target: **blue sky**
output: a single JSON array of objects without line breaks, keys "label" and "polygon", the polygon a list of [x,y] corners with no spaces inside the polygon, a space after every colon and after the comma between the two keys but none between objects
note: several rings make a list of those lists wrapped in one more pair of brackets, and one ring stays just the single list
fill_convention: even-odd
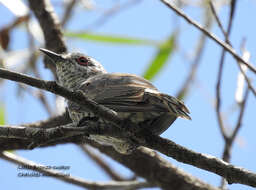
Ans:
[{"label": "blue sky", "polygon": [[[178,119],[162,136],[170,139],[177,143],[195,151],[221,157],[224,144],[216,120],[216,114],[211,103],[215,95],[216,76],[221,52],[221,48],[214,42],[208,39],[198,72],[195,85],[193,85],[189,95],[185,102],[191,112],[192,121]],[[92,31],[104,34],[113,34],[158,40],[164,40],[175,29],[177,16],[169,9],[157,0],[141,1],[141,3],[110,18],[108,22]],[[119,45],[111,45],[85,41],[66,39],[67,44],[70,51],[80,51],[84,52],[100,61],[108,72],[131,73],[141,75],[157,51],[155,47]],[[17,154],[26,158],[45,165],[65,165],[70,166],[69,173],[75,176],[79,176],[89,180],[106,181],[110,179],[75,145],[58,145],[58,146],[27,151],[16,151]],[[180,18],[181,32],[178,42],[179,48],[169,60],[168,64],[152,82],[162,92],[175,95],[187,75],[191,61],[184,58],[184,52],[192,57],[200,32]],[[5,105],[7,124],[17,124],[35,121],[49,117],[38,100],[34,98],[28,93],[23,93],[22,97],[17,97],[17,86],[12,82],[5,82],[1,87],[0,101]],[[255,161],[256,157],[255,150],[256,145],[254,124],[256,120],[253,116],[255,112],[255,97],[250,93],[242,128],[233,149],[231,162],[235,165],[244,167],[252,171],[256,171]],[[246,47],[251,54],[251,62],[255,63],[256,50],[255,43],[255,33],[256,27],[250,22],[255,16],[256,1],[243,0],[237,2],[237,8],[230,40],[239,54],[239,49],[242,39],[246,37]],[[48,187],[66,190],[83,189],[51,178],[17,178],[18,171],[17,166],[0,159],[0,176],[3,187],[10,189],[24,189],[31,188],[44,189]],[[227,111],[234,102],[238,69],[234,59],[228,54],[226,58],[222,90],[223,110]],[[66,28],[72,31],[83,30],[100,16],[100,12],[86,11],[78,8],[72,20]],[[191,166],[177,162],[171,158],[167,158],[170,162],[210,184],[218,186],[221,178],[213,174]],[[21,27],[12,32],[11,49],[18,50],[28,47],[24,28]],[[0,4],[0,28],[13,19],[13,14]],[[199,23],[202,15],[201,8],[191,7],[183,10]],[[102,155],[117,171],[125,176],[131,176],[130,171],[107,157]],[[37,65],[43,78],[49,80],[53,78],[50,72],[44,68],[41,60]],[[228,7],[223,7],[219,13],[223,23],[227,23]],[[247,186],[239,185],[232,185],[228,187],[233,190],[253,189]],[[227,119],[231,127],[235,124],[237,116],[236,112]],[[99,5],[105,8],[110,6],[112,1],[98,1]],[[220,30],[215,24],[212,31],[223,40]],[[53,108],[54,104],[53,96],[47,93]],[[57,12],[61,14],[61,9],[57,7]]]}]

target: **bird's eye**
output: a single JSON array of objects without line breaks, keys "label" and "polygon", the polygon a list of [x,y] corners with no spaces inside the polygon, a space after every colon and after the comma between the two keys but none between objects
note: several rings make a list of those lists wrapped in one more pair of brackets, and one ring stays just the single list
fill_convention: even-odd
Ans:
[{"label": "bird's eye", "polygon": [[89,60],[87,58],[83,57],[79,57],[77,60],[77,63],[83,66],[88,66],[88,64]]}]

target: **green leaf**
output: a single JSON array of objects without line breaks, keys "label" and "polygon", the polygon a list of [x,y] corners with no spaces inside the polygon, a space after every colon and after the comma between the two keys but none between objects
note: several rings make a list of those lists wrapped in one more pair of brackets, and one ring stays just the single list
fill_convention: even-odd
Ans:
[{"label": "green leaf", "polygon": [[4,125],[5,123],[5,107],[2,105],[0,105],[0,125]]},{"label": "green leaf", "polygon": [[[0,125],[5,125],[5,109],[4,105],[0,103]],[[15,153],[15,151],[13,150],[6,150],[6,151],[11,153]]]},{"label": "green leaf", "polygon": [[[4,105],[0,103],[0,125],[5,125],[5,109]],[[6,150],[8,151],[6,152],[15,153],[15,151],[11,150]]]},{"label": "green leaf", "polygon": [[109,43],[121,45],[141,45],[146,46],[144,45],[151,46],[159,46],[160,43],[156,41],[147,39],[134,38],[121,36],[113,35],[107,35],[91,33],[73,32],[67,32],[66,31],[65,36],[73,38],[78,38],[83,40],[94,41],[104,43]]},{"label": "green leaf", "polygon": [[174,32],[160,47],[156,55],[153,59],[143,75],[144,78],[148,80],[152,80],[167,63],[168,59],[172,53],[174,49],[175,45],[175,38],[176,34]]}]

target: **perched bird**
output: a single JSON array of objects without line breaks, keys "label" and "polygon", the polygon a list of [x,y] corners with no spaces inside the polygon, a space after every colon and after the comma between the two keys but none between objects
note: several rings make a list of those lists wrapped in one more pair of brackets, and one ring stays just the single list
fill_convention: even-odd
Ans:
[{"label": "perched bird", "polygon": [[[62,86],[73,91],[80,91],[87,97],[103,105],[116,111],[119,116],[124,119],[128,119],[139,126],[145,126],[155,134],[159,135],[165,131],[176,119],[178,117],[190,119],[189,112],[184,103],[176,98],[160,92],[148,81],[141,77],[132,74],[112,73],[107,73],[101,64],[94,59],[81,53],[58,54],[45,49],[39,49],[49,57],[56,66],[56,71],[58,79],[58,83]],[[87,109],[74,102],[68,101],[68,108],[69,114],[74,124],[78,125],[80,121],[85,118],[94,120],[95,122],[104,123],[107,125],[108,122],[103,120]],[[98,135],[90,135],[90,138],[98,142],[111,145],[120,153],[130,153],[134,148],[135,146],[123,140],[108,136]]]}]

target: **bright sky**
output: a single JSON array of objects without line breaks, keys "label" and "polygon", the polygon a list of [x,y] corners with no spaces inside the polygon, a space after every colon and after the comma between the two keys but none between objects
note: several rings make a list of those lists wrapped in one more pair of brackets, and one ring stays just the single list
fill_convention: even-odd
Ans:
[{"label": "bright sky", "polygon": [[[169,59],[169,63],[153,81],[154,85],[162,92],[175,95],[185,78],[191,62],[189,60],[193,55],[198,38],[200,34],[194,27],[181,20],[177,23],[175,14],[158,1],[148,0],[141,3],[112,17],[103,26],[99,27],[94,31],[105,34],[114,34],[158,40],[163,40],[168,37],[178,23],[181,27],[181,35],[179,39],[179,51]],[[208,40],[195,84],[185,102],[191,112],[192,121],[178,119],[162,136],[170,139],[177,143],[195,151],[221,157],[223,148],[223,141],[216,120],[216,114],[213,108],[217,71],[221,52],[221,48],[212,41]],[[140,75],[144,72],[157,50],[153,47],[116,45],[111,45],[92,42],[73,40],[67,40],[69,51],[82,51],[99,60],[109,72],[122,72]],[[87,180],[104,181],[110,180],[92,161],[85,156],[76,145],[59,145],[58,146],[27,151],[15,151],[19,155],[42,164],[53,166],[70,166],[70,170],[66,171],[72,175],[82,177]],[[5,105],[8,124],[17,124],[36,121],[42,119],[49,117],[40,102],[27,93],[23,93],[21,97],[17,97],[17,86],[12,82],[5,82],[0,89],[0,102]],[[231,163],[256,172],[255,162],[256,158],[255,149],[256,145],[255,136],[255,130],[256,117],[252,117],[255,112],[255,98],[250,94],[242,128],[233,149]],[[246,37],[246,47],[251,54],[251,62],[255,63],[256,51],[255,40],[256,27],[250,22],[255,16],[256,1],[244,0],[237,2],[237,8],[231,36],[231,41],[239,54],[241,53],[239,49],[242,39]],[[22,178],[17,176],[20,171],[17,166],[0,159],[0,171],[1,186],[10,189],[35,189],[42,190],[46,188],[68,190],[78,190],[83,188],[70,185],[52,178],[36,177]],[[224,81],[222,90],[223,104],[223,111],[228,114],[227,121],[230,127],[234,126],[238,112],[230,113],[230,107],[235,101],[235,92],[238,69],[233,58],[228,54],[225,64]],[[76,8],[76,13],[66,29],[74,31],[85,29],[97,18],[101,15],[100,12],[86,11]],[[170,158],[166,158],[172,163],[188,172],[213,185],[218,186],[221,178],[214,174],[177,162]],[[23,26],[12,32],[11,49],[21,50],[27,46],[26,36]],[[11,21],[15,16],[0,3],[0,28]],[[103,156],[118,172],[126,176],[131,176],[130,171],[108,158]],[[200,22],[202,14],[199,8],[193,7],[184,9],[191,17]],[[45,69],[41,61],[37,64],[44,79],[51,79],[50,71]],[[220,16],[223,22],[227,22],[228,8],[221,9]],[[250,190],[250,187],[241,185],[233,185],[228,188],[235,190]],[[111,1],[98,1],[100,7],[109,7]],[[213,32],[222,39],[220,30],[214,24]],[[54,107],[53,98],[49,95],[53,106]],[[187,55],[188,59],[183,58]]]}]

